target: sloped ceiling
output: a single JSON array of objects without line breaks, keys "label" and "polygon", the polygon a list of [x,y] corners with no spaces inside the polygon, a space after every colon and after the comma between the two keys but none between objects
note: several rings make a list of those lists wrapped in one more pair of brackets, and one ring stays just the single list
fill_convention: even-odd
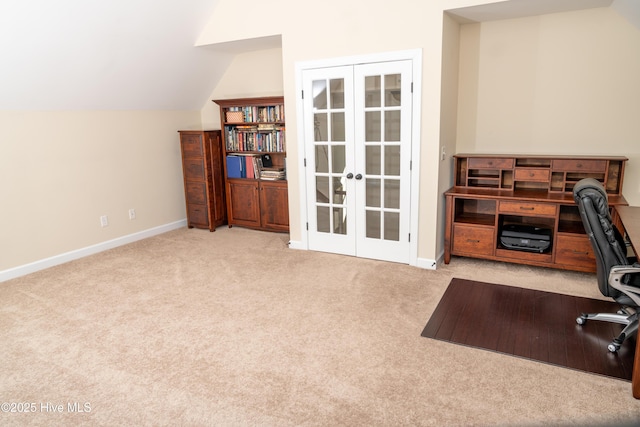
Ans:
[{"label": "sloped ceiling", "polygon": [[229,62],[229,54],[193,47],[218,0],[1,0],[0,5],[0,109],[11,110],[200,109]]}]

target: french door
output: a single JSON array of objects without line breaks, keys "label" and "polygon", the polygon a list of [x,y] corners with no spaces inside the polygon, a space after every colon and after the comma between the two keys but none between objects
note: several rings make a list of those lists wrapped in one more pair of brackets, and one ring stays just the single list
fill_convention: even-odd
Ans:
[{"label": "french door", "polygon": [[405,263],[409,263],[410,251],[409,240],[411,173],[412,64],[410,60],[397,61],[304,70],[302,75],[306,172],[308,239],[309,249]]}]

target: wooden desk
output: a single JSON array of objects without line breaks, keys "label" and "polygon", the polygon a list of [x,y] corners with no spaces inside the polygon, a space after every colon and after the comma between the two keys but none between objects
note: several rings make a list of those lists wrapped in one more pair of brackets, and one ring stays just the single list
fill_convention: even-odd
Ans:
[{"label": "wooden desk", "polygon": [[[615,208],[622,223],[626,234],[636,255],[640,255],[638,251],[640,248],[640,207],[622,206],[616,206]],[[640,337],[636,335],[636,347],[632,377],[632,389],[633,397],[640,400]]]}]

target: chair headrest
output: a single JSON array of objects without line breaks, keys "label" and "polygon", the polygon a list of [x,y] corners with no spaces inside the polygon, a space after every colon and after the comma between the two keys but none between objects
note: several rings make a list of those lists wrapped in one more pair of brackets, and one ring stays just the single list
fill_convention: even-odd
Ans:
[{"label": "chair headrest", "polygon": [[573,193],[576,204],[579,204],[579,200],[586,197],[590,199],[598,214],[606,218],[610,215],[608,203],[608,197],[605,189],[602,183],[593,178],[584,178],[576,183],[573,189]]}]

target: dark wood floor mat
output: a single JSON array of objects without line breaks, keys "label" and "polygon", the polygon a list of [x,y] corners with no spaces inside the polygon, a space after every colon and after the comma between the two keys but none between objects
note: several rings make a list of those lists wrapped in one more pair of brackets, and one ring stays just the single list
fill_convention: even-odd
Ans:
[{"label": "dark wood floor mat", "polygon": [[588,321],[585,325],[579,326],[575,320],[581,312],[616,312],[620,306],[613,302],[480,282],[453,278],[421,335],[425,337],[498,352],[560,366],[631,381],[635,343],[635,337],[628,339],[616,354],[608,351],[607,346],[622,329],[622,325],[598,321]]}]

